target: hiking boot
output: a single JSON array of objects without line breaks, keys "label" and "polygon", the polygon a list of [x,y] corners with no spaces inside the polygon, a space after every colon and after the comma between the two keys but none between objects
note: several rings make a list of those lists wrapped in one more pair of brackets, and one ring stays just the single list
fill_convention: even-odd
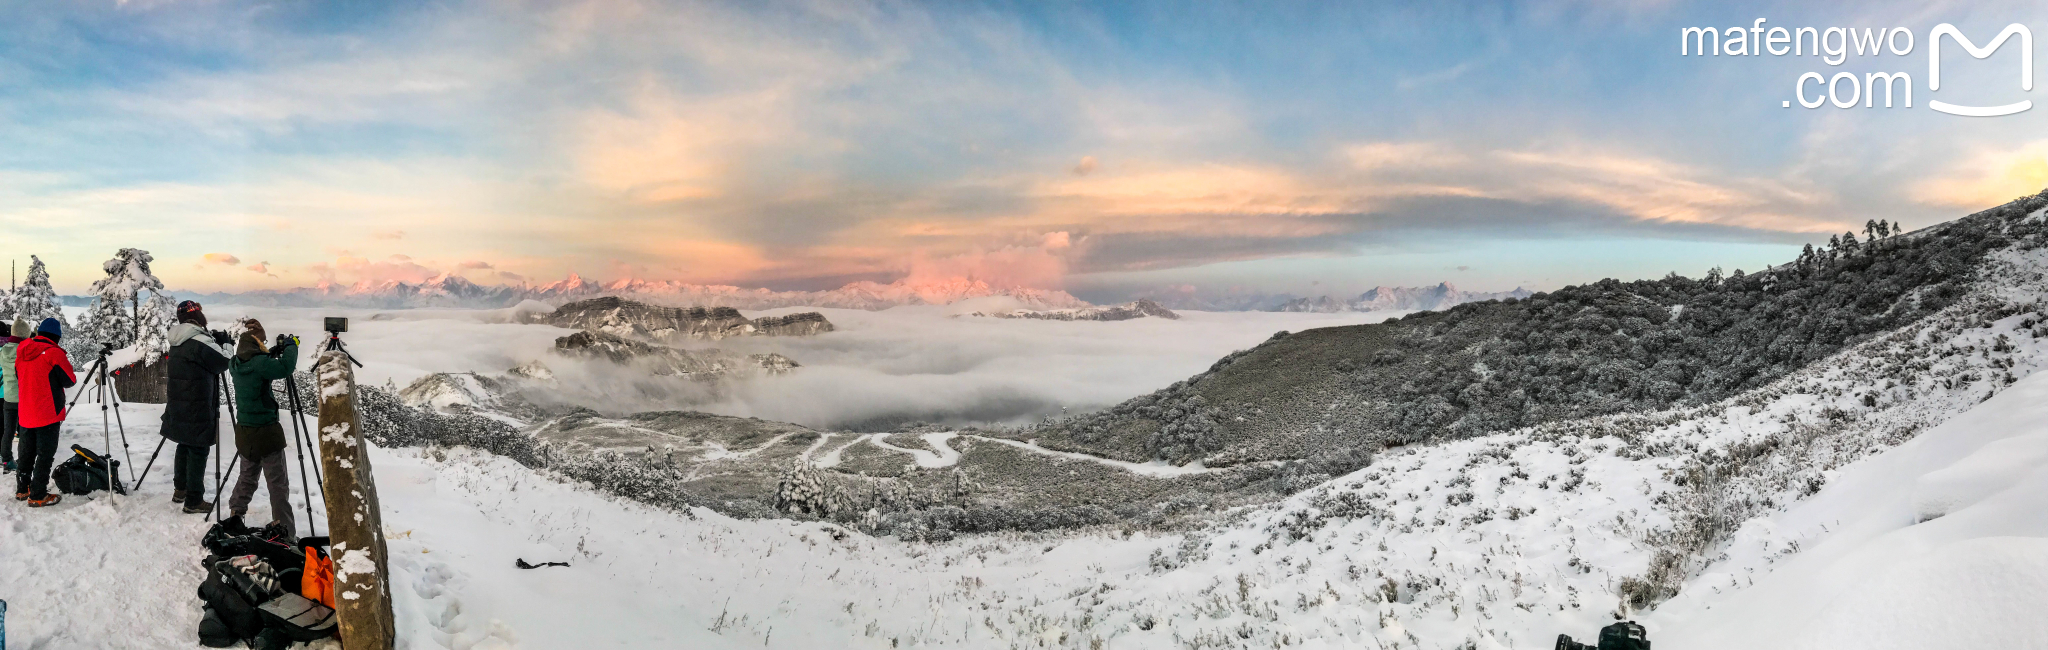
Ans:
[{"label": "hiking boot", "polygon": [[29,507],[38,508],[58,504],[61,500],[61,494],[52,493],[41,499],[30,499],[27,504]]},{"label": "hiking boot", "polygon": [[4,469],[4,471],[0,471],[0,473],[12,473],[16,471],[16,461],[8,460],[0,464],[0,469]]},{"label": "hiking boot", "polygon": [[214,503],[201,499],[194,499],[185,503],[183,510],[184,513],[189,514],[210,513],[214,507]]},{"label": "hiking boot", "polygon": [[14,495],[15,500],[20,501],[26,501],[29,496],[29,492],[19,492]]},{"label": "hiking boot", "polygon": [[175,503],[183,503],[186,499],[186,490],[174,490],[171,500]]}]

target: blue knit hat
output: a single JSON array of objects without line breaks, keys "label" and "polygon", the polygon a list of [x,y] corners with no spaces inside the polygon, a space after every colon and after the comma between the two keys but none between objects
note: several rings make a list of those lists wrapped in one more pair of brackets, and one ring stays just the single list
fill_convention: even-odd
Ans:
[{"label": "blue knit hat", "polygon": [[60,322],[54,318],[45,318],[37,327],[36,331],[41,334],[62,335],[62,328]]}]

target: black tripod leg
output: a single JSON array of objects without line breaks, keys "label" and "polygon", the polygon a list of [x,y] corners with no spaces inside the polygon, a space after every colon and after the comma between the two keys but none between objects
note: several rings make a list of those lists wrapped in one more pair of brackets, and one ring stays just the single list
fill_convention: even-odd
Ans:
[{"label": "black tripod leg", "polygon": [[139,491],[142,481],[145,480],[149,472],[168,439],[163,438],[151,456],[139,478],[135,479],[135,483],[130,490]]},{"label": "black tripod leg", "polygon": [[[309,441],[309,449],[318,449],[318,446],[311,446],[312,442],[318,440],[318,435],[311,425],[306,424],[303,408],[303,401],[299,396],[295,382],[289,386],[289,396],[295,406],[294,411],[295,417],[303,434]],[[314,479],[319,483],[324,503],[325,496],[324,489],[324,477],[317,456],[312,465]]]},{"label": "black tripod leg", "polygon": [[[218,519],[220,503],[219,492],[219,485],[224,485],[225,477],[221,472],[219,457],[224,450],[220,444],[220,436],[218,422],[216,421],[216,431],[214,449],[214,467],[217,485],[213,511],[209,517],[213,519]],[[226,385],[224,372],[219,377],[217,392],[228,405],[231,415],[231,423],[233,420],[233,410],[232,399]]]},{"label": "black tripod leg", "polygon": [[305,460],[306,434],[303,428],[303,421],[298,415],[299,403],[295,386],[291,378],[286,377],[288,398],[294,414],[292,428],[294,433],[297,461],[301,475],[302,498],[304,499],[309,537],[316,532],[312,504],[310,483]]},{"label": "black tripod leg", "polygon": [[[222,491],[225,485],[226,475],[222,475],[216,485],[214,505],[214,511],[203,520],[220,520],[220,509],[225,500],[222,497]],[[227,470],[231,473],[235,470],[236,466],[239,461],[239,452],[230,462]],[[218,455],[216,455],[216,468],[218,468]]]},{"label": "black tripod leg", "polygon": [[[124,455],[124,462],[128,464],[131,475],[131,482],[136,482],[136,476],[132,467],[132,457],[125,434],[125,425],[122,418],[120,409],[122,401],[115,386],[108,382],[107,387],[108,394],[112,399],[114,420],[118,434],[123,445]],[[103,373],[107,371],[103,368]]]}]

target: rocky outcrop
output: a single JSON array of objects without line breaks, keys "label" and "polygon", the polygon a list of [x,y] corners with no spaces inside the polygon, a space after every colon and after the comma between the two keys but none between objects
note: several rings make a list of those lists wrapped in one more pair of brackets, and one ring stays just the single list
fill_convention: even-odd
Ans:
[{"label": "rocky outcrop", "polygon": [[1149,299],[1141,299],[1136,301],[1118,305],[1050,310],[1035,310],[1021,309],[1008,311],[972,312],[970,316],[1016,319],[1075,321],[1117,321],[1148,317],[1178,320],[1181,316]]},{"label": "rocky outcrop", "polygon": [[399,390],[398,395],[401,401],[409,406],[446,411],[458,406],[474,409],[501,407],[501,398],[513,388],[503,379],[471,372],[455,373],[434,373],[421,378]]},{"label": "rocky outcrop", "polygon": [[601,359],[622,365],[644,367],[654,375],[681,376],[696,379],[714,379],[731,376],[745,376],[759,373],[783,374],[800,365],[783,355],[771,353],[745,355],[718,349],[688,350],[646,343],[606,332],[587,330],[556,339],[555,353],[567,356],[590,359]]},{"label": "rocky outcrop", "polygon": [[562,305],[551,313],[533,315],[537,321],[558,326],[668,343],[690,340],[714,340],[743,336],[809,336],[833,331],[833,326],[821,313],[809,312],[749,320],[737,310],[729,307],[696,308],[680,308],[651,305],[615,297],[601,297]]}]

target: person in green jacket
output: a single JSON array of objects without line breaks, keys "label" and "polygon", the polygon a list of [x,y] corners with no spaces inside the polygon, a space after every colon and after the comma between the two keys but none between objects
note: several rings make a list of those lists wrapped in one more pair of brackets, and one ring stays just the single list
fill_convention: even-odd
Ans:
[{"label": "person in green jacket", "polygon": [[0,406],[0,469],[10,473],[17,470],[17,463],[13,456],[14,440],[18,427],[18,410],[19,405],[18,380],[15,364],[17,350],[21,341],[25,340],[31,332],[26,321],[17,315],[12,324],[11,335],[0,339],[0,385],[4,385],[0,392],[4,392],[4,406]]},{"label": "person in green jacket", "polygon": [[235,394],[235,439],[241,468],[228,504],[232,516],[240,517],[246,514],[260,475],[265,481],[273,517],[272,525],[295,536],[296,530],[291,508],[289,478],[284,454],[287,444],[279,419],[279,405],[271,387],[275,380],[289,378],[296,369],[299,342],[296,337],[280,335],[274,347],[265,349],[265,332],[260,322],[249,318],[243,322],[246,329],[238,341],[234,358],[230,362],[229,371]]}]

